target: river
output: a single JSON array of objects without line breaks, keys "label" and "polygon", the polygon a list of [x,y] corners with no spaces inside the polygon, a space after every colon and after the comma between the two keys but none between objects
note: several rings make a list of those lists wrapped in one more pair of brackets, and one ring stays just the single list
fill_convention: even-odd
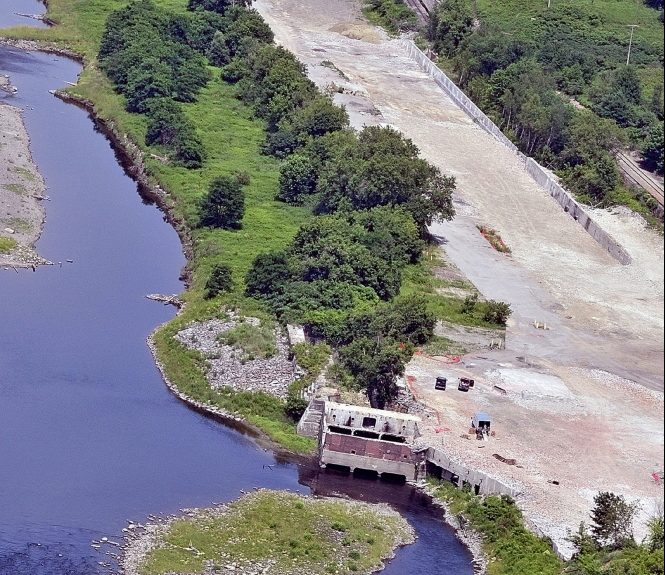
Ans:
[{"label": "river", "polygon": [[[75,81],[81,66],[63,57],[0,47],[0,73],[9,74],[19,93],[5,100],[23,109],[33,156],[48,185],[47,222],[38,246],[40,254],[59,265],[19,271],[0,269],[0,575],[88,575],[105,572],[97,563],[109,559],[90,547],[91,539],[119,536],[128,519],[143,521],[149,513],[177,513],[179,509],[231,500],[244,491],[259,487],[323,493],[344,492],[361,499],[385,499],[399,507],[417,529],[419,542],[400,551],[382,574],[471,575],[470,555],[423,497],[410,488],[360,480],[344,480],[279,460],[243,435],[188,409],[166,390],[145,343],[146,335],[173,316],[173,309],[145,299],[147,293],[176,293],[184,289],[177,276],[185,263],[179,239],[157,208],[141,200],[135,183],[124,173],[108,141],[83,110],[54,98],[48,91]],[[35,0],[1,0],[0,27],[17,24],[14,12],[40,12]]]}]

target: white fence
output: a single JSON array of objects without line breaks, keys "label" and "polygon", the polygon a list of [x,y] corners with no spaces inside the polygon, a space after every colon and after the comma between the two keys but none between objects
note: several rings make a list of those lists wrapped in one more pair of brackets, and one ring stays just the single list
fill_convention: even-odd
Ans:
[{"label": "white fence", "polygon": [[468,115],[477,124],[518,155],[525,165],[526,172],[555,199],[564,210],[572,217],[604,248],[620,263],[626,265],[632,263],[632,258],[618,242],[593,221],[580,204],[576,202],[570,193],[561,186],[551,173],[544,168],[533,159],[519,152],[517,148],[485,114],[417,47],[412,40],[401,40],[409,56],[429,75],[454,103]]}]

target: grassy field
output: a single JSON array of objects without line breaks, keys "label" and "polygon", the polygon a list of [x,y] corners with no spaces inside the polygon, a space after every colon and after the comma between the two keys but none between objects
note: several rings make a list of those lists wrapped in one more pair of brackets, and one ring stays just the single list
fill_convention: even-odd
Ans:
[{"label": "grassy field", "polygon": [[[244,565],[246,569],[238,568],[241,573],[272,560],[274,564],[270,572],[313,575],[367,573],[381,565],[381,560],[391,555],[395,547],[411,540],[410,527],[396,512],[378,511],[369,505],[327,500],[317,500],[283,492],[259,491],[231,504],[225,511],[201,511],[195,519],[176,520],[160,540],[163,547],[151,552],[140,569],[141,575],[154,575],[172,572],[202,573],[205,560],[220,566],[232,563]],[[192,548],[199,552],[193,555]]]}]

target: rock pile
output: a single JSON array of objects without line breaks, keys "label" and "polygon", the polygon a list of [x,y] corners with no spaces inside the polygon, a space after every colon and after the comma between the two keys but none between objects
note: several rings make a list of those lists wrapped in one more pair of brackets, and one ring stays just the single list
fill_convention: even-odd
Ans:
[{"label": "rock pile", "polygon": [[227,332],[239,324],[241,320],[257,327],[261,322],[256,318],[241,318],[234,314],[230,314],[227,320],[214,319],[195,323],[176,334],[176,339],[188,348],[198,351],[205,357],[208,368],[207,379],[213,387],[230,387],[237,391],[265,392],[281,399],[286,399],[289,386],[298,374],[294,362],[289,359],[289,347],[287,339],[279,329],[275,330],[275,341],[277,353],[273,357],[267,358],[247,359],[244,351],[236,347],[224,344],[219,341],[219,336]]}]

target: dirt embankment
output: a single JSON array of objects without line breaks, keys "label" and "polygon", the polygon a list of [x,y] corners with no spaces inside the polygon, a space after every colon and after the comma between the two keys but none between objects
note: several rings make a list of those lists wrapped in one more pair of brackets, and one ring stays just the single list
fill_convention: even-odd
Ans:
[{"label": "dirt embankment", "polygon": [[[19,108],[0,102],[0,265],[6,267],[29,267],[47,262],[34,251],[34,246],[41,233],[45,216],[45,212],[42,204],[45,199],[45,183],[31,156],[29,148],[29,136],[23,123],[22,112]],[[9,80],[3,77],[4,91],[12,92]]]}]

